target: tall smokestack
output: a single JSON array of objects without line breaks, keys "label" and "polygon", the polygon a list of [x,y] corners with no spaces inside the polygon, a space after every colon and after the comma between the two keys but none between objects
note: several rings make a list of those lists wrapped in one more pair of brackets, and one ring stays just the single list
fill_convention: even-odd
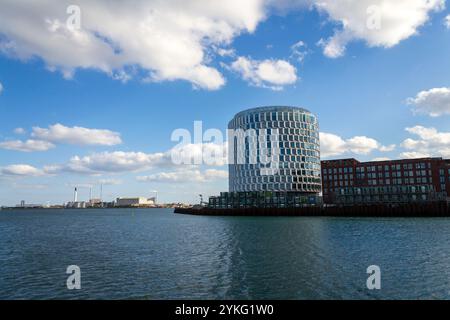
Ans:
[{"label": "tall smokestack", "polygon": [[77,188],[75,186],[74,195],[74,202],[77,202],[78,200]]}]

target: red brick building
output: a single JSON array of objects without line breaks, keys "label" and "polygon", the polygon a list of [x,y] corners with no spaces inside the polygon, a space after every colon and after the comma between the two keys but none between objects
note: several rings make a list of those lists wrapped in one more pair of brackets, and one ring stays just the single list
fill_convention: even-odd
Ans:
[{"label": "red brick building", "polygon": [[363,162],[353,159],[321,161],[322,171],[323,198],[324,204],[364,204],[421,202],[426,201],[444,201],[450,199],[450,160],[439,158],[431,158],[367,162]]}]

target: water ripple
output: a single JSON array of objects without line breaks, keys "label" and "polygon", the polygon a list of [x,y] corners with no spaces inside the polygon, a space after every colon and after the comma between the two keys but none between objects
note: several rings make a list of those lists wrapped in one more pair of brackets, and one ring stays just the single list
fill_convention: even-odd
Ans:
[{"label": "water ripple", "polygon": [[[273,218],[221,217],[196,217],[175,215],[169,210],[115,210],[47,211],[0,212],[0,299],[418,299],[448,299],[450,288],[450,220],[440,219]],[[82,274],[82,290],[71,291],[66,288],[66,267],[73,264],[80,266]],[[382,271],[382,291],[368,291],[366,287],[367,267],[374,264],[380,266]]]}]

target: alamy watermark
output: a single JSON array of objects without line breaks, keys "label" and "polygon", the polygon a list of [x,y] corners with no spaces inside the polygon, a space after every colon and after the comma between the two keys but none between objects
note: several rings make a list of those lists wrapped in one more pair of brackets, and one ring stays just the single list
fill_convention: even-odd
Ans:
[{"label": "alamy watermark", "polygon": [[367,16],[366,25],[367,29],[372,30],[377,30],[375,31],[381,30],[382,26],[382,10],[381,6],[377,5],[372,5],[367,8],[366,14],[367,12]]},{"label": "alamy watermark", "polygon": [[75,265],[69,265],[66,270],[66,274],[70,275],[67,279],[66,283],[67,289],[72,290],[80,290],[81,288],[81,270],[79,266]]},{"label": "alamy watermark", "polygon": [[367,268],[367,274],[369,274],[370,275],[367,280],[366,284],[368,289],[371,290],[380,290],[381,288],[381,270],[379,266],[375,265],[372,265]]},{"label": "alamy watermark", "polygon": [[[366,13],[367,15],[366,25],[367,29],[372,30],[381,30],[382,26],[382,9],[380,5],[371,5],[367,7]],[[68,17],[66,21],[66,25],[69,30],[81,30],[81,7],[77,5],[72,4],[67,7],[66,10]]]},{"label": "alamy watermark", "polygon": [[74,31],[75,30],[80,30],[81,28],[81,8],[77,5],[71,5],[67,7],[66,12],[69,15],[66,21],[66,27],[70,30]]},{"label": "alamy watermark", "polygon": [[272,175],[278,173],[280,166],[280,135],[278,129],[227,129],[226,140],[223,133],[218,129],[208,129],[203,132],[203,123],[200,121],[195,121],[193,135],[188,129],[178,129],[174,130],[171,136],[171,141],[175,142],[179,142],[171,151],[171,159],[173,164],[180,165],[222,165],[226,164],[245,165],[258,165],[260,170],[261,175]]}]

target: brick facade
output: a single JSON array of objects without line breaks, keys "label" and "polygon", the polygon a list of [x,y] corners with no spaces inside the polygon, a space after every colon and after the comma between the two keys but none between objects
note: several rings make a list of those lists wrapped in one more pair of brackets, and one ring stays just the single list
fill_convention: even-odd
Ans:
[{"label": "brick facade", "polygon": [[324,204],[363,204],[386,203],[403,203],[446,200],[450,195],[450,160],[439,158],[430,158],[369,162],[361,162],[353,159],[330,160],[321,162],[322,170],[323,200]]}]

